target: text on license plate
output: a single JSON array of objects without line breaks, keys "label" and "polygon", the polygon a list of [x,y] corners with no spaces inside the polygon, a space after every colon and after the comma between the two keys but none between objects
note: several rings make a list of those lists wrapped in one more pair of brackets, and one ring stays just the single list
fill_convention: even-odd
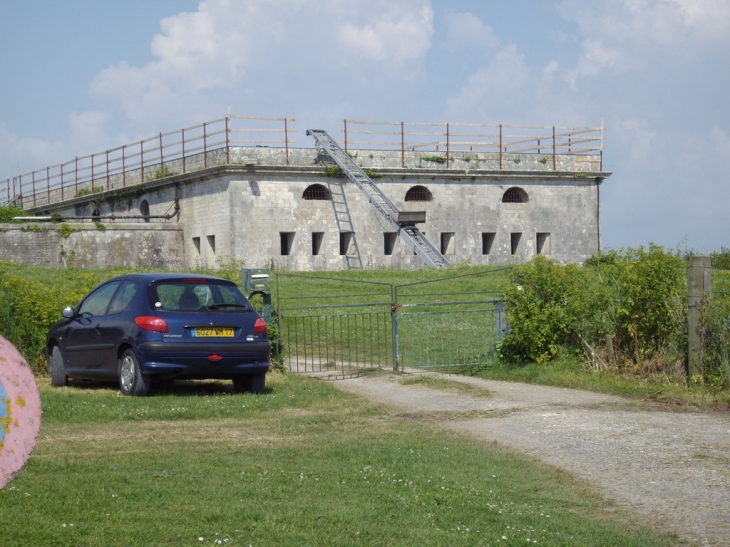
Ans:
[{"label": "text on license plate", "polygon": [[207,328],[192,328],[192,337],[234,337],[234,328]]}]

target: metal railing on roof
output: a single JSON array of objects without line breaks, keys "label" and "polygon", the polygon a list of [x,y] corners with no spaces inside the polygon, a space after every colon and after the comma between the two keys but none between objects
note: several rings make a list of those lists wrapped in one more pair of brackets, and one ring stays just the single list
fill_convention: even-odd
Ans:
[{"label": "metal railing on roof", "polygon": [[[177,160],[181,173],[222,164],[229,164],[231,147],[272,145],[285,147],[287,165],[289,158],[289,147],[297,142],[290,137],[297,130],[289,127],[292,118],[277,118],[230,115],[224,118],[170,132],[158,134],[140,141],[84,156],[78,156],[69,161],[19,175],[0,182],[0,197],[5,203],[27,208],[66,200],[77,196],[80,190],[92,193],[145,182],[166,174],[165,165]],[[210,152],[223,151],[219,158],[212,158]],[[203,162],[197,161],[191,170],[191,159],[196,157]]]},{"label": "metal railing on roof", "polygon": [[[297,142],[290,137],[298,130],[290,126],[295,118],[281,118],[229,115],[224,118],[166,133],[161,133],[142,140],[22,174],[0,182],[0,203],[11,204],[24,208],[34,208],[70,199],[82,193],[103,191],[131,186],[168,175],[167,165],[176,161],[176,173],[184,173],[231,163],[231,149],[240,147],[271,146],[283,149],[283,161],[289,166],[289,148]],[[400,150],[402,166],[406,166],[405,153],[413,151],[429,151],[444,152],[444,164],[449,169],[454,152],[493,153],[498,161],[498,168],[503,170],[506,154],[540,154],[545,165],[550,158],[552,170],[557,170],[556,157],[560,155],[598,155],[602,171],[603,121],[599,127],[541,126],[494,124],[417,122],[373,122],[344,119],[343,124],[344,139],[340,142],[345,149]]]},{"label": "metal railing on roof", "polygon": [[604,128],[602,120],[599,127],[539,126],[495,124],[419,122],[373,122],[344,119],[343,123],[344,149],[379,149],[400,150],[403,166],[405,166],[405,153],[411,151],[444,151],[446,167],[451,163],[451,152],[492,152],[498,154],[499,169],[503,169],[503,154],[541,154],[552,157],[552,169],[557,170],[556,155],[597,155],[602,157]]}]

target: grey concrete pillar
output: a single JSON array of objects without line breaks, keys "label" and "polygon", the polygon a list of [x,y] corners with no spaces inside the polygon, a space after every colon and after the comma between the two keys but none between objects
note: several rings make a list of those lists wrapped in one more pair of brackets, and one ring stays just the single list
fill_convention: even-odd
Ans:
[{"label": "grey concrete pillar", "polygon": [[700,308],[705,300],[711,296],[711,259],[707,256],[690,256],[688,264],[688,309],[687,313],[688,329],[688,381],[691,381],[693,377],[702,373],[701,359],[702,341]]}]

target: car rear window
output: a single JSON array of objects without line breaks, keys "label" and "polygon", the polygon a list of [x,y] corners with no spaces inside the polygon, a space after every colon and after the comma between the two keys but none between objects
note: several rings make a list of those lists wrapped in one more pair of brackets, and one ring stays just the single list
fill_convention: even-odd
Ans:
[{"label": "car rear window", "polygon": [[209,311],[213,309],[224,312],[239,311],[247,311],[251,309],[250,305],[237,286],[208,280],[174,280],[155,283],[150,288],[150,303],[154,309],[191,312],[198,311]]}]

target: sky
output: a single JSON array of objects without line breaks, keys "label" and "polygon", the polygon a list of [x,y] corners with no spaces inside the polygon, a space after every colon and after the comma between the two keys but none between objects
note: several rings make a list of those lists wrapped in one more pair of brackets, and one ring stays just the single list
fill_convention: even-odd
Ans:
[{"label": "sky", "polygon": [[730,0],[188,0],[127,0],[118,3],[93,0],[0,0],[0,180],[155,135],[233,114],[296,118],[298,146],[312,146],[303,130],[319,127],[340,138],[343,118],[359,120],[575,126],[605,126],[604,170],[614,173],[602,185],[603,248],[639,247],[654,243],[672,249],[712,252],[730,244]]}]

